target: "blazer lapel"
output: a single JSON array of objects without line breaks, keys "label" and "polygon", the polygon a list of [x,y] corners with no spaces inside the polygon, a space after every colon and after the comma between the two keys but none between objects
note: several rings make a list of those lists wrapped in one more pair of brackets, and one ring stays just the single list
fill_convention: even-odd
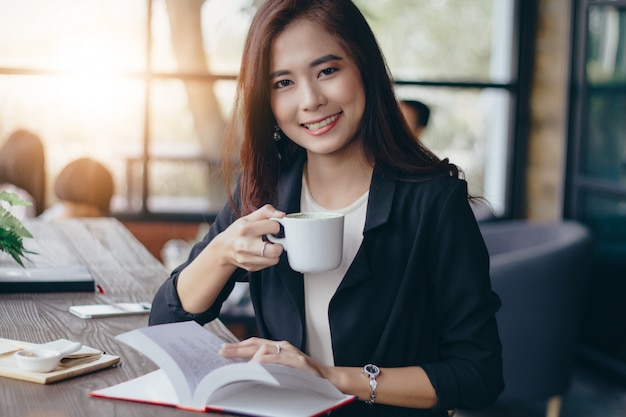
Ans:
[{"label": "blazer lapel", "polygon": [[[339,287],[338,292],[371,278],[370,259],[376,255],[371,253],[371,231],[387,222],[391,211],[396,185],[394,172],[387,171],[377,166],[374,170],[370,186],[363,242]],[[302,183],[302,169],[307,156],[303,153],[291,163],[280,178],[278,185],[278,199],[275,207],[287,213],[299,212]],[[304,287],[303,274],[297,272],[290,268],[284,251],[276,269],[284,285],[297,308],[302,328],[306,327],[304,305]],[[306,344],[304,333],[302,332],[303,337],[299,347],[302,351]]]},{"label": "blazer lapel", "polygon": [[371,253],[371,247],[372,231],[387,222],[390,214],[396,187],[396,182],[393,178],[393,173],[387,172],[377,167],[375,167],[370,186],[363,241],[353,261],[339,287],[337,291],[341,291],[368,279],[371,277],[370,259],[376,254]]},{"label": "blazer lapel", "polygon": [[[300,200],[302,185],[302,173],[303,167],[306,157],[304,153],[300,153],[283,173],[279,179],[278,186],[278,196],[276,204],[276,208],[288,214],[300,211]],[[305,321],[304,298],[304,285],[303,274],[295,271],[289,266],[286,252],[283,252],[280,261],[277,266],[276,270],[284,286],[297,309],[302,330],[300,333],[300,346],[296,346],[301,350],[305,350],[305,330],[306,325]]]}]

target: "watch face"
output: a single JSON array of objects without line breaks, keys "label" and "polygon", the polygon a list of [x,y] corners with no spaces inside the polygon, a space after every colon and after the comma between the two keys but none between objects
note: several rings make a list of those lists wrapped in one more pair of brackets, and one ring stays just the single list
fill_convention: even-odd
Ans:
[{"label": "watch face", "polygon": [[369,364],[365,366],[364,369],[367,374],[372,376],[375,377],[380,373],[378,366],[371,364]]}]

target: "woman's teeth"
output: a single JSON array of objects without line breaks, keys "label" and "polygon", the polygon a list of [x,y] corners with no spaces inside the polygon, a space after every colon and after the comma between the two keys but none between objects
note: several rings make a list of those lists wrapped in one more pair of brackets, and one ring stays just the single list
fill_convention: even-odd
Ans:
[{"label": "woman's teeth", "polygon": [[310,124],[304,124],[305,127],[309,130],[315,131],[320,129],[335,121],[339,116],[340,115],[336,114],[335,115],[328,117],[328,118],[318,122]]}]

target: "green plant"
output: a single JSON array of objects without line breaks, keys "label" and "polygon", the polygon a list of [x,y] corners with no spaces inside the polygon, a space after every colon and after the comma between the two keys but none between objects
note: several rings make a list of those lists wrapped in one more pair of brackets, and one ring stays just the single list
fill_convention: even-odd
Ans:
[{"label": "green plant", "polygon": [[[0,204],[0,250],[10,254],[15,261],[24,268],[23,259],[27,259],[26,254],[32,252],[25,249],[23,245],[23,238],[32,238],[32,235],[22,223],[19,219],[14,216],[4,205]],[[23,200],[14,193],[4,191],[0,191],[0,202],[4,201],[10,206],[29,206],[33,204]]]}]

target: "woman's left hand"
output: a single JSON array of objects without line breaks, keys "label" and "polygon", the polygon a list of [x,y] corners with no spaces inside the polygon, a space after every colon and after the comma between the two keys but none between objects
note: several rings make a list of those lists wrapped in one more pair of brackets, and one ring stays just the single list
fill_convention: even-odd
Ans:
[{"label": "woman's left hand", "polygon": [[220,350],[221,355],[228,358],[242,358],[257,362],[282,364],[314,374],[314,375],[322,377],[321,365],[286,341],[274,341],[253,337],[237,343],[225,343]]}]

